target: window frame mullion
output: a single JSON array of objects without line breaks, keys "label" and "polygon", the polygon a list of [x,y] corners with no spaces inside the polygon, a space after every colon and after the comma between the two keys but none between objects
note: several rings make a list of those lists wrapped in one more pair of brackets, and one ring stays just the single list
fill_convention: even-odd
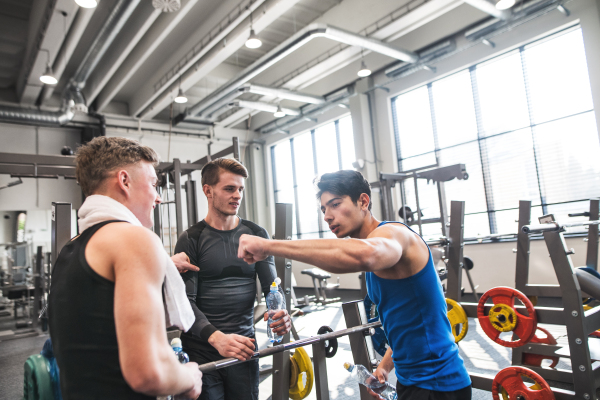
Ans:
[{"label": "window frame mullion", "polygon": [[295,156],[294,145],[294,138],[290,138],[290,147],[292,167],[293,187],[294,191],[295,209],[296,224],[297,230],[297,235],[298,239],[302,239],[302,234],[298,203],[299,205],[298,188],[296,174]]},{"label": "window frame mullion", "polygon": [[474,108],[476,119],[478,143],[485,197],[488,214],[488,218],[490,233],[493,234],[498,233],[497,228],[497,224],[491,180],[489,168],[489,160],[485,140],[483,122],[483,117],[481,113],[481,106],[476,71],[476,66],[472,66],[468,69],[469,71]]},{"label": "window frame mullion", "polygon": [[542,183],[538,161],[536,138],[537,127],[534,116],[530,96],[530,90],[528,76],[527,64],[525,58],[525,46],[520,46],[519,51],[522,73],[524,81],[524,86],[528,111],[528,115],[530,127],[530,131],[532,140],[532,146],[537,183],[538,183],[538,193],[539,193],[543,216],[544,215],[548,214],[548,206],[546,200],[545,192]]},{"label": "window frame mullion", "polygon": [[[314,173],[315,177],[318,176],[318,168],[316,148],[315,129],[310,130],[312,147],[313,157],[313,163]],[[323,238],[323,222],[322,213],[319,207],[317,207],[317,215],[319,235],[319,238]]]}]

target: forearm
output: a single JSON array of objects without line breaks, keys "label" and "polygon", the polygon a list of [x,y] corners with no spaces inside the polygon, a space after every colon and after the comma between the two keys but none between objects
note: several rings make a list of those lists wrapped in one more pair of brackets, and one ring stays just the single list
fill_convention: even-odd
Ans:
[{"label": "forearm", "polygon": [[393,353],[391,347],[388,347],[388,348],[384,356],[380,362],[377,369],[381,369],[389,373],[394,367],[392,356]]},{"label": "forearm", "polygon": [[273,240],[265,241],[266,252],[275,256],[288,258],[316,266],[324,270],[335,273],[345,273],[365,271],[369,271],[371,266],[368,260],[368,255],[374,251],[373,247],[368,241],[359,239],[318,239],[316,240]]},{"label": "forearm", "polygon": [[160,396],[184,393],[191,389],[194,384],[194,380],[190,370],[181,365],[173,355],[170,347],[167,354],[163,354],[160,358],[160,370],[159,377],[160,387],[157,387],[156,390],[145,393],[152,395]]}]

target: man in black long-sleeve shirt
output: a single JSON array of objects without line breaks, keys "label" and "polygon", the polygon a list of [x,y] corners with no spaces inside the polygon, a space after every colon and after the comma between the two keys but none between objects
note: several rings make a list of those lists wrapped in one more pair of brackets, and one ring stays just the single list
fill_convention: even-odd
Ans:
[{"label": "man in black long-sleeve shirt", "polygon": [[[202,179],[203,191],[207,197],[209,209],[206,218],[185,231],[178,240],[175,252],[186,252],[192,264],[199,267],[201,271],[188,271],[182,275],[186,285],[186,291],[197,319],[190,330],[182,335],[183,348],[189,355],[191,360],[200,364],[218,360],[228,356],[244,360],[249,359],[255,350],[254,327],[254,300],[256,296],[256,276],[260,281],[265,296],[276,276],[273,258],[249,265],[237,257],[239,236],[247,234],[268,238],[266,230],[251,222],[239,218],[237,214],[243,194],[244,182],[247,172],[243,165],[232,159],[215,159],[202,169]],[[204,374],[202,400],[258,400],[259,371],[258,360],[248,362]],[[292,325],[285,309],[272,318],[280,320],[272,324],[272,329],[279,334],[286,334]]]}]

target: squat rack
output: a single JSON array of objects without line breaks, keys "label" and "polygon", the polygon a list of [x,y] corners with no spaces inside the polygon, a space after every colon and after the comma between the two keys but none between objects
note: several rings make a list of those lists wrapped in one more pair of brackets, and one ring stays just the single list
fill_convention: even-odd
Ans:
[{"label": "squat rack", "polygon": [[[394,173],[380,173],[379,182],[370,183],[372,187],[377,187],[380,189],[382,213],[383,220],[390,221],[396,220],[396,213],[393,207],[392,190],[396,183],[400,183],[400,189],[402,206],[400,208],[401,212],[404,212],[404,220],[407,225],[412,225],[417,224],[419,227],[419,234],[422,235],[422,225],[432,223],[441,223],[443,236],[447,236],[447,228],[446,223],[448,220],[445,192],[443,183],[455,179],[465,180],[469,178],[464,164],[458,164],[442,167],[435,164],[430,166]],[[418,184],[418,179],[424,179],[428,181],[432,181],[437,184],[439,205],[440,209],[440,218],[436,218],[422,219],[419,197]],[[412,216],[405,215],[406,197],[405,188],[402,183],[406,180],[413,177],[414,183],[417,221],[409,223],[408,218]]]},{"label": "squat rack", "polygon": [[[519,231],[517,235],[517,255],[515,288],[529,296],[561,297],[564,307],[535,307],[538,324],[566,325],[569,345],[565,347],[531,342],[512,351],[512,365],[523,365],[541,375],[544,379],[573,384],[575,391],[557,388],[551,388],[557,400],[568,399],[597,399],[596,390],[600,385],[600,368],[593,368],[592,360],[600,359],[600,345],[596,344],[599,340],[587,338],[589,334],[600,328],[600,306],[585,312],[581,299],[587,295],[580,288],[578,279],[570,257],[573,251],[567,248],[562,231],[565,227],[589,225],[587,257],[586,265],[597,270],[598,250],[598,199],[592,199],[590,203],[589,222],[580,222],[560,224],[555,222],[541,225],[530,225],[531,201],[521,201],[519,205]],[[555,285],[528,284],[530,241],[531,234],[543,234],[559,284]],[[459,302],[469,318],[477,318],[477,303],[460,302],[460,284],[462,276],[457,268],[449,263],[448,288],[447,297]],[[462,228],[464,220],[464,202],[452,201],[449,241],[462,253],[464,242]],[[523,364],[523,357],[525,353],[543,355],[553,357],[566,357],[571,359],[573,371],[546,368]],[[494,377],[483,374],[470,373],[474,388],[490,391]],[[522,313],[526,308],[522,306],[514,307]],[[486,237],[482,236],[477,239],[495,239],[491,236]],[[492,305],[486,305],[485,309],[488,313]]]}]

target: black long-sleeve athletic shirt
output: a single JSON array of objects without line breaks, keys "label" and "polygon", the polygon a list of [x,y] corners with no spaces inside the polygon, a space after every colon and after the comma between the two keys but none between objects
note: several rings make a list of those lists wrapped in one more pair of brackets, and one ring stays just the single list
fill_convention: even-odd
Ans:
[{"label": "black long-sleeve athletic shirt", "polygon": [[269,287],[276,277],[276,271],[273,257],[269,257],[265,260],[254,264],[248,264],[237,256],[240,235],[247,234],[269,238],[265,229],[251,222],[240,218],[238,226],[232,230],[225,231],[214,229],[203,220],[191,227],[180,236],[175,248],[175,253],[186,252],[192,264],[200,268],[199,272],[189,271],[181,275],[186,285],[186,291],[196,318],[195,322],[188,332],[182,333],[183,347],[200,350],[209,358],[215,360],[222,358],[208,342],[208,338],[217,330],[227,334],[236,334],[254,338],[254,301],[256,297],[256,277],[258,276],[264,296],[269,292]]}]

